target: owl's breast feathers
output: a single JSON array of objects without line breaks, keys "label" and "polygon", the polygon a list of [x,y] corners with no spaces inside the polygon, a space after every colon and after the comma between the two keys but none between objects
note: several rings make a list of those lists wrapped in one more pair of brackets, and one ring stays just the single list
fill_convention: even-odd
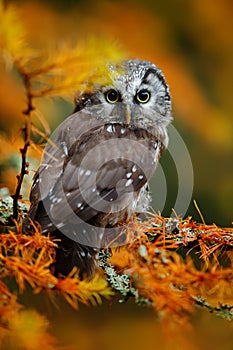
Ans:
[{"label": "owl's breast feathers", "polygon": [[77,116],[73,115],[66,120],[59,131],[54,144],[47,146],[43,161],[35,176],[30,198],[31,202],[29,217],[39,222],[44,233],[54,231],[58,229],[66,233],[66,227],[70,238],[74,238],[75,232],[83,222],[100,227],[111,227],[129,219],[135,212],[147,209],[148,203],[148,195],[146,189],[147,183],[155,169],[161,153],[166,146],[166,134],[160,134],[154,130],[146,130],[118,123],[103,124],[101,121],[90,118],[83,112]]}]

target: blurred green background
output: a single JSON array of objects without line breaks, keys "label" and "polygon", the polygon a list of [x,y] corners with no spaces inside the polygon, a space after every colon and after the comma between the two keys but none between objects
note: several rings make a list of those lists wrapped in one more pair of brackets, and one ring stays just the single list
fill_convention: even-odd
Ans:
[{"label": "blurred green background", "polygon": [[[45,1],[13,1],[19,5],[21,15],[30,33],[30,39],[36,47],[52,46],[59,42],[83,40],[95,36],[117,42],[126,53],[127,57],[151,60],[163,70],[170,86],[173,100],[174,125],[188,148],[193,165],[194,177],[194,188],[193,195],[207,223],[214,223],[224,226],[231,226],[233,219],[233,101],[232,95],[233,71],[232,59],[233,49],[232,23],[233,19],[233,4],[232,0],[192,1],[179,0],[141,1],[100,1],[49,0]],[[161,330],[152,312],[130,305],[119,305],[115,302],[112,307],[107,306],[95,309],[83,309],[77,314],[64,305],[59,312],[53,309],[50,315],[53,330],[65,344],[75,344],[74,349],[137,349],[147,347],[165,349],[216,349],[221,346],[223,350],[233,349],[232,327],[224,321],[200,312],[194,319],[195,331],[189,343],[165,342],[161,335]],[[13,192],[19,159],[17,153],[17,141],[9,148],[5,136],[17,136],[18,128],[23,124],[19,108],[22,98],[11,83],[3,75],[0,80],[5,89],[0,92],[0,112],[1,116],[0,129],[2,133],[1,162],[1,186],[8,186]],[[178,188],[176,166],[168,152],[162,158],[161,163],[166,175],[168,195],[163,215],[169,215],[175,200]],[[60,100],[55,100],[53,104],[49,101],[38,101],[39,105],[51,127],[55,128],[62,120],[72,112],[73,106]],[[200,222],[199,215],[191,202],[186,214]],[[152,190],[156,193],[156,177],[152,182]],[[42,309],[48,311],[46,305]],[[39,300],[38,308],[42,307]]]}]

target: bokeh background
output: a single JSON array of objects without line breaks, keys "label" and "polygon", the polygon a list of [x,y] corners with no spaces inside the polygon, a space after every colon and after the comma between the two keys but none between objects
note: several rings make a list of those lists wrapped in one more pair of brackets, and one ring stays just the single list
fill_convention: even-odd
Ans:
[{"label": "bokeh background", "polygon": [[[233,49],[232,23],[233,19],[233,4],[232,0],[193,1],[179,0],[109,1],[73,0],[45,1],[13,1],[18,5],[32,44],[39,49],[46,46],[50,48],[63,42],[74,42],[86,40],[91,37],[96,37],[100,40],[109,40],[118,45],[127,57],[151,60],[163,70],[169,83],[173,100],[174,125],[182,137],[190,153],[194,174],[194,190],[193,195],[207,223],[215,223],[222,226],[232,226],[233,216],[233,101],[232,95],[233,75],[232,55]],[[223,350],[233,349],[233,327],[225,321],[211,317],[206,313],[199,313],[193,318],[194,330],[188,341],[165,339],[161,332],[161,328],[155,317],[150,311],[135,306],[130,303],[126,305],[108,304],[98,308],[81,308],[80,312],[76,313],[61,303],[57,311],[39,298],[31,297],[26,302],[44,312],[51,321],[51,328],[63,345],[73,345],[75,349],[140,349],[146,347],[165,349],[216,349],[221,346]],[[20,155],[18,151],[21,141],[18,136],[23,120],[21,113],[24,107],[24,96],[20,84],[10,79],[9,75],[1,70],[0,81],[0,131],[1,135],[0,148],[0,179],[1,187],[8,187],[13,193],[15,185],[15,176],[19,170]],[[73,105],[59,99],[53,101],[41,99],[37,102],[52,130],[72,111]],[[166,173],[168,196],[163,214],[169,214],[177,191],[176,167],[168,153],[162,157],[161,163]],[[186,214],[200,221],[199,215],[191,202]],[[152,189],[156,192],[156,183],[152,181]]]}]

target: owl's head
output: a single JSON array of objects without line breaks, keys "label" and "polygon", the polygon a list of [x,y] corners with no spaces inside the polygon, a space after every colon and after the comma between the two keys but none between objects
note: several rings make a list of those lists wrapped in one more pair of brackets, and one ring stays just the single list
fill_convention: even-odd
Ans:
[{"label": "owl's head", "polygon": [[167,126],[172,119],[171,112],[171,100],[169,88],[162,72],[158,67],[149,61],[132,60],[128,60],[116,65],[108,65],[109,76],[105,85],[93,85],[92,92],[87,94],[82,92],[76,96],[76,107],[75,111],[79,111],[85,108],[94,108],[97,117],[107,122],[114,122],[145,127],[159,125]]}]

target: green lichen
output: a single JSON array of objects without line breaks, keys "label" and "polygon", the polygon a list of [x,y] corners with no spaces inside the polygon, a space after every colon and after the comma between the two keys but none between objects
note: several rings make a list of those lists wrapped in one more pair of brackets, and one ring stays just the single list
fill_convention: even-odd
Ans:
[{"label": "green lichen", "polygon": [[193,297],[194,301],[195,299],[196,304],[209,310],[210,313],[214,314],[219,317],[226,319],[224,320],[232,321],[233,319],[233,305],[225,304],[219,304],[219,306],[213,306],[206,301],[203,297],[199,296],[197,297]]},{"label": "green lichen", "polygon": [[151,305],[151,301],[148,299],[141,296],[139,292],[133,285],[132,279],[131,279],[129,275],[124,273],[122,274],[116,272],[115,267],[108,262],[108,258],[109,259],[111,255],[110,250],[106,249],[106,250],[99,253],[99,265],[104,271],[107,277],[107,280],[113,289],[118,292],[121,296],[122,297],[118,300],[120,304],[121,303],[126,302],[129,298],[130,297],[134,297],[135,301],[136,304],[141,305]]},{"label": "green lichen", "polygon": [[[13,200],[11,196],[9,194],[9,190],[6,188],[1,188],[0,191],[0,223],[3,225],[8,225],[13,214]],[[19,202],[18,207],[19,205],[19,211],[21,216],[23,216],[28,212],[29,206],[29,205],[22,202]]]}]

